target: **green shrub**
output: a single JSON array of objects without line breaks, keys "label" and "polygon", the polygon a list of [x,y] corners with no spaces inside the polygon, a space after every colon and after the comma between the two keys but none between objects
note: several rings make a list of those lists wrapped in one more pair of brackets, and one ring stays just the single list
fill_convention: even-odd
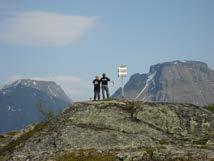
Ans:
[{"label": "green shrub", "polygon": [[200,145],[206,145],[208,140],[210,139],[207,138],[203,138],[193,141],[193,144]]},{"label": "green shrub", "polygon": [[150,146],[151,147],[147,147],[146,150],[146,151],[149,156],[151,160],[154,160],[153,156],[154,158],[154,154],[155,148]]},{"label": "green shrub", "polygon": [[2,135],[0,135],[0,139],[4,139],[5,137]]},{"label": "green shrub", "polygon": [[116,157],[111,154],[103,154],[99,153],[99,154],[90,150],[89,151],[83,150],[81,150],[77,152],[73,152],[63,155],[62,155],[58,157],[56,157],[56,161],[116,161]]},{"label": "green shrub", "polygon": [[158,142],[162,145],[168,145],[169,143],[170,142],[166,139],[162,139]]},{"label": "green shrub", "polygon": [[207,109],[213,113],[214,113],[214,104],[211,104],[207,106]]},{"label": "green shrub", "polygon": [[54,118],[56,115],[53,110],[51,110],[46,107],[40,102],[41,103],[39,103],[36,105],[37,109],[42,115],[44,119],[45,123],[46,122]]},{"label": "green shrub", "polygon": [[6,135],[13,136],[17,134],[17,132],[15,131],[10,131],[6,133]]},{"label": "green shrub", "polygon": [[5,157],[1,156],[0,157],[0,161],[4,161],[5,159]]},{"label": "green shrub", "polygon": [[106,98],[101,101],[112,101],[116,99],[110,97],[108,98]]}]

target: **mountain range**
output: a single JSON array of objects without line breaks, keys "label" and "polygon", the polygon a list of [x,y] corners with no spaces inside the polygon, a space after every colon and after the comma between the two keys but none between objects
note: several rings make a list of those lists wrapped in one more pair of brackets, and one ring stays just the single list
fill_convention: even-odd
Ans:
[{"label": "mountain range", "polygon": [[[202,106],[214,103],[214,71],[208,67],[206,63],[201,62],[197,61],[174,61],[170,62],[160,63],[150,67],[149,73],[141,74],[137,73],[131,76],[129,80],[125,85],[124,89],[125,93],[125,98],[130,99],[147,101],[160,102],[175,102],[190,103]],[[116,98],[121,98],[121,87],[112,96]]]},{"label": "mountain range", "polygon": [[57,113],[61,111],[66,106],[70,105],[71,101],[59,85],[54,82],[50,81],[39,81],[27,79],[23,79],[15,81],[11,84],[5,86],[0,89],[0,133],[13,130],[17,130],[22,128],[29,124],[40,121],[44,118],[40,111],[39,113],[38,107],[39,103],[42,107],[44,111],[52,111],[53,113]]}]

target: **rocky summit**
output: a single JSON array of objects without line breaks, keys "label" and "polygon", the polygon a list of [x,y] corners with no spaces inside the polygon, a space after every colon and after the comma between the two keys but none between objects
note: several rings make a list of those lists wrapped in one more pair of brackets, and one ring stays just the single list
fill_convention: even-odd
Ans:
[{"label": "rocky summit", "polygon": [[[202,106],[214,103],[214,71],[208,67],[206,63],[201,62],[197,61],[174,61],[170,62],[160,63],[150,67],[149,73],[143,74],[135,73],[137,74],[132,75],[130,79],[125,86],[124,91],[125,89],[125,97],[131,99],[147,101],[166,102],[187,103],[191,103],[197,105]],[[118,98],[122,97],[121,96],[121,89],[118,89],[112,97]]]},{"label": "rocky summit", "polygon": [[86,102],[73,103],[71,107],[67,108],[57,117],[52,119],[47,122],[43,122],[29,127],[18,132],[11,132],[0,136],[0,160],[3,161],[91,161],[214,161],[214,116],[212,112],[204,108],[190,104],[160,103],[153,103],[137,101],[117,100],[110,101]]}]

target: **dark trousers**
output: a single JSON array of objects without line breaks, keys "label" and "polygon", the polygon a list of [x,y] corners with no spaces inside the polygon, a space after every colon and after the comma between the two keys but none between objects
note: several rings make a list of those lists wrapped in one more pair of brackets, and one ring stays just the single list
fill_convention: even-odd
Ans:
[{"label": "dark trousers", "polygon": [[109,97],[109,92],[108,85],[103,85],[102,88],[102,96],[104,100],[105,98],[105,91],[108,99]]},{"label": "dark trousers", "polygon": [[95,87],[94,92],[94,100],[98,99],[99,101],[100,99],[100,89],[96,89]]}]

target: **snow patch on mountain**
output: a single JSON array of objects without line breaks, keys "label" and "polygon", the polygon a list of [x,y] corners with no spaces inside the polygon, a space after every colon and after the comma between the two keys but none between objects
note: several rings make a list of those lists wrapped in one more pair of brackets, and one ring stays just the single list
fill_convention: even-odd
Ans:
[{"label": "snow patch on mountain", "polygon": [[[147,86],[148,88],[150,84],[153,80],[156,74],[156,70],[154,73],[150,74],[149,75],[147,79],[146,84],[142,90],[140,92],[135,98],[135,100],[139,98],[144,92],[147,88]],[[144,96],[143,101],[145,98]]]},{"label": "snow patch on mountain", "polygon": [[[16,112],[16,107],[12,106],[9,105],[8,107],[8,111],[15,112]],[[18,111],[20,111],[19,109]]]},{"label": "snow patch on mountain", "polygon": [[57,93],[58,91],[55,87],[54,91],[52,90],[51,85],[48,85],[48,93],[53,96],[56,97],[57,97]]},{"label": "snow patch on mountain", "polygon": [[48,93],[48,94],[53,96],[56,97],[60,96],[61,92],[62,94],[62,89],[54,82],[43,81],[39,81],[27,79],[20,79],[22,80],[18,80],[9,85],[5,85],[0,91],[0,92],[3,91],[3,95],[4,95],[8,92],[10,92],[6,90],[9,89],[11,89],[12,87],[12,89],[20,87],[19,88],[27,87],[39,90],[40,91],[42,91]]}]

